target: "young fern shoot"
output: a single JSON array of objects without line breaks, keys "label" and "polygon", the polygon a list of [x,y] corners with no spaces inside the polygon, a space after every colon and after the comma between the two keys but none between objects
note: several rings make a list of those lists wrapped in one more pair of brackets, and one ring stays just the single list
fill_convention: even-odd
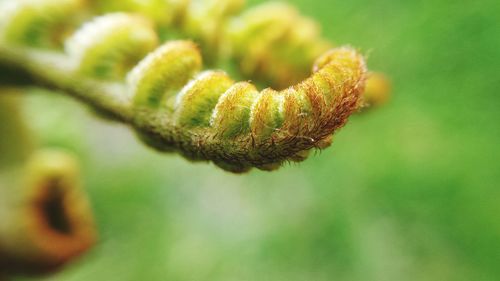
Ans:
[{"label": "young fern shoot", "polygon": [[[349,116],[359,108],[367,73],[364,58],[352,48],[344,47],[329,50],[317,59],[311,76],[302,82],[279,91],[271,89],[260,91],[250,82],[235,82],[223,71],[203,70],[202,56],[197,46],[190,41],[171,41],[160,45],[153,26],[146,18],[126,13],[112,13],[97,18],[86,24],[65,41],[65,51],[49,52],[31,44],[5,36],[0,39],[0,61],[21,67],[45,83],[73,94],[100,110],[133,127],[147,144],[164,151],[176,151],[191,160],[209,160],[226,170],[234,172],[244,172],[254,167],[270,171],[278,167],[284,162],[304,160],[309,150],[328,144],[332,134],[345,124]],[[19,13],[10,17],[8,21],[3,23],[2,36],[6,30],[16,29],[16,33],[27,33],[29,29],[19,26],[19,22],[44,20],[46,14],[29,14]],[[52,25],[42,25],[42,34],[52,35]],[[71,12],[78,15],[78,9]]]}]

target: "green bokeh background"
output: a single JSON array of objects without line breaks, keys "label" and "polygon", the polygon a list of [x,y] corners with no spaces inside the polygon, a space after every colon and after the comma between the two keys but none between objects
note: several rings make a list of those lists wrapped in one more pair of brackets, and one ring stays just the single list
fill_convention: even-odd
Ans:
[{"label": "green bokeh background", "polygon": [[27,99],[26,114],[44,145],[67,147],[82,157],[86,185],[93,205],[101,236],[98,246],[87,256],[48,280],[80,281],[97,280],[116,281],[155,280],[277,281],[432,280],[500,280],[500,120],[498,91],[500,87],[500,2],[496,0],[470,1],[433,0],[415,1],[381,0],[377,1],[295,0],[290,2],[321,23],[325,35],[339,44],[348,44],[358,47],[368,55],[370,68],[388,73],[394,83],[394,96],[387,106],[352,118],[347,126],[339,132],[332,147],[299,164],[291,164],[274,173],[254,171],[246,175],[228,174],[210,164],[192,164],[177,155],[161,155],[142,146],[126,127],[97,119],[80,104],[69,98],[45,93],[35,93]]}]

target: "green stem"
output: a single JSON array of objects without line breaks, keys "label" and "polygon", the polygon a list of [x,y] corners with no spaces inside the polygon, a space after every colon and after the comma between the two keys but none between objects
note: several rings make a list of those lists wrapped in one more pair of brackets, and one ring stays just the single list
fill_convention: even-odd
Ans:
[{"label": "green stem", "polygon": [[7,44],[0,42],[0,65],[5,65],[22,66],[24,70],[39,81],[43,81],[48,87],[68,92],[78,98],[91,104],[98,109],[102,109],[123,121],[131,121],[133,114],[131,105],[127,100],[125,96],[125,89],[124,85],[116,83],[103,83],[88,79],[80,79],[70,68],[67,64],[68,60],[64,55],[45,51],[29,50],[19,47],[7,47]]},{"label": "green stem", "polygon": [[24,162],[33,149],[33,144],[29,133],[22,119],[21,112],[19,108],[20,104],[20,96],[16,93],[21,90],[10,88],[0,88],[0,169],[7,166]]}]

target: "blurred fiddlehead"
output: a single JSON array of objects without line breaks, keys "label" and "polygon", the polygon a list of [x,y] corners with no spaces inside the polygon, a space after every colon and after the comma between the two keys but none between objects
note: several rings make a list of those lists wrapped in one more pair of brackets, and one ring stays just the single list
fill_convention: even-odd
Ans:
[{"label": "blurred fiddlehead", "polygon": [[96,236],[93,220],[86,196],[81,188],[77,162],[71,154],[58,150],[42,150],[34,152],[32,142],[19,112],[18,96],[11,94],[16,89],[0,89],[0,146],[1,158],[0,173],[0,276],[45,274],[56,270],[79,256],[94,244]]},{"label": "blurred fiddlehead", "polygon": [[95,243],[95,230],[87,200],[80,186],[77,165],[73,157],[64,152],[51,150],[38,152],[30,157],[26,169],[14,172],[10,171],[2,176],[0,186],[0,271],[6,274],[21,275],[43,274],[53,272],[88,250]]},{"label": "blurred fiddlehead", "polygon": [[[138,131],[141,138],[158,149],[170,151],[175,150],[192,160],[210,160],[227,170],[240,173],[254,167],[273,170],[285,161],[303,160],[307,150],[325,146],[333,133],[347,122],[347,117],[360,107],[366,76],[366,69],[363,57],[351,48],[339,48],[328,51],[315,62],[312,76],[302,82],[281,91],[267,89],[261,92],[247,82],[236,83],[226,74],[220,71],[200,71],[202,67],[202,57],[197,47],[188,41],[173,41],[162,45],[152,52],[158,41],[153,23],[136,15],[115,13],[100,17],[87,24],[65,41],[65,51],[49,52],[42,50],[39,45],[4,37],[0,43],[0,60],[23,68],[47,84],[71,93],[118,120],[131,125]],[[193,11],[192,5],[199,2],[202,7],[210,7],[211,1],[192,1],[178,11],[184,11],[183,16],[172,16],[182,25]],[[4,30],[16,29],[18,33],[29,32],[17,23],[26,21],[21,13],[4,22]],[[212,12],[225,18],[235,9],[230,5],[224,11]],[[51,25],[41,25],[40,34],[52,34]],[[79,15],[81,9],[75,9],[67,13]],[[68,21],[73,22],[78,16],[68,16]],[[262,55],[258,48],[250,54]],[[268,42],[274,42],[274,35],[270,34]],[[296,44],[300,50],[305,39]],[[307,33],[299,32],[293,39]],[[304,20],[304,26],[310,26],[309,22]],[[45,46],[57,45],[55,41]],[[150,53],[139,62],[141,56]],[[32,18],[38,15],[28,15]]]}]

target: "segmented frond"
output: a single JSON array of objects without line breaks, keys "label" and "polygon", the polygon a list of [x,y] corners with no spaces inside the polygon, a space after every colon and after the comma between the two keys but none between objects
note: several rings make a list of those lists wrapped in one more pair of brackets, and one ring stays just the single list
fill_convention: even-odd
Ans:
[{"label": "segmented frond", "polygon": [[[196,45],[189,41],[172,41],[164,44],[148,55],[130,70],[137,59],[136,54],[145,54],[155,43],[153,27],[133,15],[121,14],[104,15],[85,26],[67,41],[67,52],[56,56],[39,51],[13,47],[6,37],[6,44],[0,44],[0,57],[7,61],[24,67],[33,74],[46,82],[66,90],[91,103],[102,111],[107,112],[136,128],[143,140],[161,150],[175,150],[191,160],[210,160],[229,171],[242,172],[254,167],[272,170],[288,160],[296,161],[305,159],[308,150],[328,144],[331,135],[347,121],[348,116],[358,109],[366,78],[366,67],[363,57],[351,48],[346,47],[329,50],[315,62],[312,75],[302,82],[280,91],[269,89],[258,91],[256,87],[246,82],[237,83],[222,71],[202,71],[202,57]],[[77,68],[68,68],[66,61],[77,62]],[[48,63],[52,66],[46,69]]]}]

